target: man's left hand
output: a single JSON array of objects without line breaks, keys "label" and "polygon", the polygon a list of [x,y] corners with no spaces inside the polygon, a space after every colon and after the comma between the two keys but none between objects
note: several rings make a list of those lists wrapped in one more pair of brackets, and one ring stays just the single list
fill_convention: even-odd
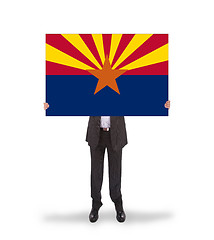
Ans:
[{"label": "man's left hand", "polygon": [[164,106],[166,106],[164,107],[169,109],[170,107],[170,101],[168,100],[165,104]]}]

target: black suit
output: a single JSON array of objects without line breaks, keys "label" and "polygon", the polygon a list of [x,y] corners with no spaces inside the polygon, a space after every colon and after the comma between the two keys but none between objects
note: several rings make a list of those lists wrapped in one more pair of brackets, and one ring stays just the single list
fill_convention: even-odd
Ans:
[{"label": "black suit", "polygon": [[[110,130],[112,145],[113,149],[119,149],[123,147],[128,143],[127,140],[127,136],[125,122],[124,116],[112,116],[111,115],[110,120],[111,132]],[[88,124],[87,132],[86,137],[86,142],[87,140],[89,146],[93,148],[95,148],[97,145],[99,140],[100,132],[100,125],[101,117],[99,116],[90,116]]]},{"label": "black suit", "polygon": [[124,116],[110,116],[110,131],[104,131],[100,128],[101,116],[90,116],[89,118],[86,139],[90,147],[91,159],[91,196],[93,200],[93,207],[98,209],[102,206],[101,197],[101,192],[103,177],[103,173],[104,159],[105,149],[107,148],[108,155],[109,177],[109,184],[110,196],[116,207],[119,211],[122,207],[121,181],[121,168],[122,152],[122,148],[128,143],[127,138],[126,127],[125,123]]}]

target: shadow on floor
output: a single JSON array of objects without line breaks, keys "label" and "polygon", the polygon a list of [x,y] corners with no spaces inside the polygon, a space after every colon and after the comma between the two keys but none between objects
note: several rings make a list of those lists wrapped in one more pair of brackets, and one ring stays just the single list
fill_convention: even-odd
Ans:
[{"label": "shadow on floor", "polygon": [[[146,223],[158,221],[167,220],[173,217],[173,213],[166,211],[161,211],[145,212],[135,211],[129,210],[131,211],[126,211],[126,223]],[[83,211],[82,212],[78,212],[65,214],[50,214],[45,216],[44,219],[47,222],[65,222],[84,223],[88,223],[89,221],[88,217],[89,213],[90,212]],[[106,221],[110,222],[114,222],[117,221],[116,218],[116,212],[108,211],[104,211],[100,210],[99,213],[99,217],[98,222],[102,221],[102,222]]]}]

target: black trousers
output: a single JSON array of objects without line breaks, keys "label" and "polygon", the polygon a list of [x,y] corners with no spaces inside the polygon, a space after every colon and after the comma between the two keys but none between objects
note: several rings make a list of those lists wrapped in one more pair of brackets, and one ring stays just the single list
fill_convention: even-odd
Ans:
[{"label": "black trousers", "polygon": [[103,205],[101,201],[101,191],[103,180],[104,158],[105,153],[105,149],[107,148],[108,158],[108,162],[109,184],[109,191],[111,199],[115,204],[115,207],[118,211],[123,209],[122,201],[121,186],[121,168],[122,152],[122,148],[117,151],[113,150],[111,142],[110,131],[104,131],[100,128],[100,137],[98,145],[95,149],[90,147],[91,159],[91,188],[92,206],[97,209],[98,209]]}]

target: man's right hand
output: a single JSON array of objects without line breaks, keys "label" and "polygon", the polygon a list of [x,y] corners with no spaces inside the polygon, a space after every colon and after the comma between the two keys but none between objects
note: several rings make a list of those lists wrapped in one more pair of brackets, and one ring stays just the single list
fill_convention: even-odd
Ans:
[{"label": "man's right hand", "polygon": [[48,107],[49,109],[49,104],[48,103],[44,103],[44,109],[45,111]]}]

